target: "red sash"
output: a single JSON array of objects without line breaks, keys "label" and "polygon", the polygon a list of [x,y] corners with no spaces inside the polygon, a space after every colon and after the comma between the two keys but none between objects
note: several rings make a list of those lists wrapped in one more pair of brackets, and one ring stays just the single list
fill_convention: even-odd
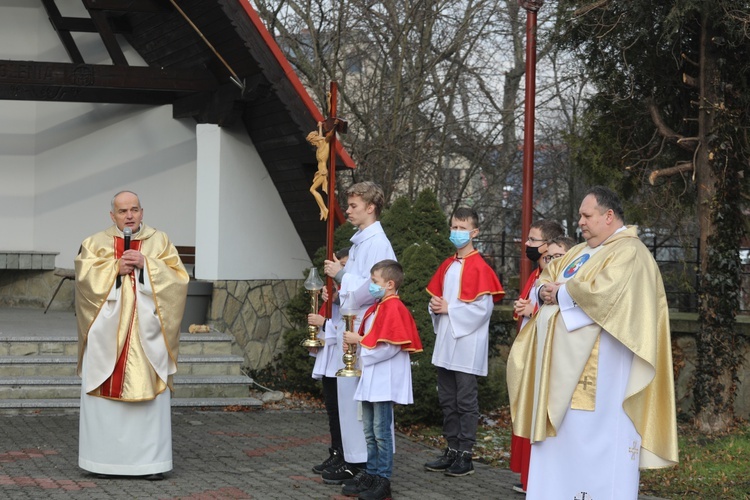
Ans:
[{"label": "red sash", "polygon": [[[131,314],[129,327],[123,348],[117,361],[113,373],[102,384],[100,388],[100,396],[119,400],[122,396],[125,375],[125,371],[131,338],[131,334],[135,315],[136,307],[133,307]],[[124,251],[124,239],[120,237],[114,237],[115,259],[120,259]],[[130,249],[140,250],[141,244],[141,240],[131,240]],[[135,279],[131,279],[130,281],[134,296],[138,297],[135,293],[136,287]]]}]

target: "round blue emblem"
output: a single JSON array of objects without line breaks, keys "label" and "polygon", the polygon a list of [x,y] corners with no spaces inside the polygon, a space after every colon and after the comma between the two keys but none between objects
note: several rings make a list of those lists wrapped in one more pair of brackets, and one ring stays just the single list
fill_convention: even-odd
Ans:
[{"label": "round blue emblem", "polygon": [[570,263],[565,269],[563,273],[564,278],[569,278],[575,275],[582,265],[590,258],[590,254],[585,254],[580,256]]}]

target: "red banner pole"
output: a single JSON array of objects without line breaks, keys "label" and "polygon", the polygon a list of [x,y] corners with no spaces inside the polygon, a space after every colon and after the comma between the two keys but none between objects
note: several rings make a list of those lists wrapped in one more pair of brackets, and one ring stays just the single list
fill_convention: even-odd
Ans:
[{"label": "red banner pole", "polygon": [[536,50],[537,11],[543,2],[522,2],[521,6],[527,10],[526,36],[527,43],[526,48],[525,81],[526,85],[525,98],[524,141],[523,153],[522,228],[522,243],[519,288],[523,286],[531,272],[531,261],[524,257],[523,246],[529,233],[532,224],[533,196],[534,148],[535,102]]}]

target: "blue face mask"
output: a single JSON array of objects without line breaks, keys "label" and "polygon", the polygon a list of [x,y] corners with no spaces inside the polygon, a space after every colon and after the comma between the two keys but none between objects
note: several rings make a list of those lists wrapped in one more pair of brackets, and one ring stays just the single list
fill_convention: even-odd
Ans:
[{"label": "blue face mask", "polygon": [[465,246],[469,243],[471,239],[470,235],[470,231],[464,230],[451,230],[450,237],[450,241],[455,245],[457,249],[463,248]]},{"label": "blue face mask", "polygon": [[385,288],[371,282],[369,285],[369,292],[373,298],[378,299],[384,298],[383,297],[385,293]]}]

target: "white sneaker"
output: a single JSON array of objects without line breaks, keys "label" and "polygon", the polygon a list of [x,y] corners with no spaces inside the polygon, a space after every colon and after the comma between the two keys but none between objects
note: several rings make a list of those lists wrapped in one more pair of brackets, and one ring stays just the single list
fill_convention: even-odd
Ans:
[{"label": "white sneaker", "polygon": [[512,490],[519,493],[526,494],[526,492],[523,488],[523,487],[521,483],[517,483],[512,486]]}]

